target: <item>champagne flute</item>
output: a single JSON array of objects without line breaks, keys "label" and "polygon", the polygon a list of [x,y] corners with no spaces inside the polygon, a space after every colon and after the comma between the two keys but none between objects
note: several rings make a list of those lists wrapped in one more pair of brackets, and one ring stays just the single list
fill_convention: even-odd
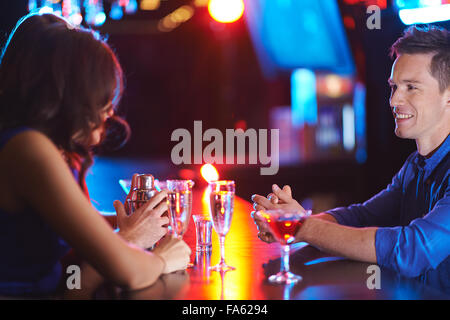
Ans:
[{"label": "champagne flute", "polygon": [[[172,234],[176,237],[181,240],[188,227],[192,209],[192,188],[195,183],[191,180],[166,180],[166,186],[168,193],[167,198],[170,227]],[[188,263],[188,268],[194,267],[193,263]]]},{"label": "champagne flute", "polygon": [[229,230],[232,218],[234,206],[235,185],[234,181],[221,180],[217,181],[213,181],[209,183],[210,199],[210,209],[211,219],[213,222],[214,229],[219,236],[221,260],[217,265],[210,267],[213,271],[225,271],[234,270],[235,268],[226,264],[224,256],[224,247],[225,237]]},{"label": "champagne flute", "polygon": [[297,210],[288,210],[279,209],[275,210],[263,210],[256,212],[265,222],[275,238],[281,245],[281,265],[280,272],[274,275],[271,275],[268,279],[270,283],[285,284],[289,284],[296,283],[302,280],[302,276],[291,273],[289,269],[289,262],[290,246],[295,239],[295,235],[300,229],[306,218],[311,215],[311,209],[304,212]]},{"label": "champagne flute", "polygon": [[168,180],[166,181],[168,193],[167,197],[168,209],[170,224],[172,233],[179,239],[183,239],[182,238],[188,227],[191,214],[192,206],[192,191],[193,181],[189,180]]}]

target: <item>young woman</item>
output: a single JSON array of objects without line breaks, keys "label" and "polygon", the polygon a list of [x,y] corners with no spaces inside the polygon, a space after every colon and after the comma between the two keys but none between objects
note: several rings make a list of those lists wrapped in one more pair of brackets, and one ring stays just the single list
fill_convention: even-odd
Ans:
[{"label": "young woman", "polygon": [[189,247],[182,241],[167,237],[152,253],[140,248],[149,247],[165,234],[168,218],[161,215],[167,210],[164,191],[160,193],[132,216],[126,217],[121,202],[115,202],[120,230],[117,235],[105,220],[91,205],[86,195],[85,172],[92,163],[92,148],[115,142],[122,143],[127,134],[126,123],[114,114],[121,96],[123,87],[121,67],[109,46],[92,31],[74,27],[63,19],[51,14],[30,14],[21,19],[11,34],[1,56],[0,65],[0,295],[54,294],[61,282],[63,273],[60,261],[72,247],[83,260],[81,274],[82,289],[96,285],[102,278],[127,289],[139,289],[153,284],[161,274],[186,268],[190,253]]}]

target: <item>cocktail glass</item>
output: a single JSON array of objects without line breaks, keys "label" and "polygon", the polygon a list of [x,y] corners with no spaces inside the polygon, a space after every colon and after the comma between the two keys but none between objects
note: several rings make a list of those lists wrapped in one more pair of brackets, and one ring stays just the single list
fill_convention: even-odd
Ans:
[{"label": "cocktail glass", "polygon": [[288,210],[279,209],[275,210],[261,210],[256,213],[258,215],[263,219],[274,237],[281,245],[281,265],[280,272],[274,275],[271,275],[268,279],[270,283],[287,284],[296,283],[302,280],[302,276],[291,273],[289,265],[290,245],[294,242],[295,236],[302,226],[303,223],[307,217],[311,215],[311,210],[304,211],[296,210]]}]

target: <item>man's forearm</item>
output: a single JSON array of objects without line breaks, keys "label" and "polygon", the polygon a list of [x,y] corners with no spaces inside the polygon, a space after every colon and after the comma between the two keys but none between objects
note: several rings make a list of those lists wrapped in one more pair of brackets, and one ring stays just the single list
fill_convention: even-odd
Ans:
[{"label": "man's forearm", "polygon": [[320,213],[312,215],[313,218],[316,219],[320,219],[331,222],[336,223],[337,223],[337,221],[333,216],[333,215],[326,213],[322,212],[324,213]]},{"label": "man's forearm", "polygon": [[334,218],[330,215],[326,214],[319,214],[321,215],[311,217],[306,220],[296,237],[300,241],[304,241],[322,250],[332,254],[345,257],[350,259],[372,263],[376,263],[375,239],[376,227],[364,228],[356,228],[343,226],[333,222]]}]

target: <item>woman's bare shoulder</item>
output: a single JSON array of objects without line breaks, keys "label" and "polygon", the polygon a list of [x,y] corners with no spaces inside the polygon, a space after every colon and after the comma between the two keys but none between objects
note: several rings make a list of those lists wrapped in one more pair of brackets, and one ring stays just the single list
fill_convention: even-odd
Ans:
[{"label": "woman's bare shoulder", "polygon": [[16,179],[32,180],[32,177],[36,178],[45,179],[52,177],[56,175],[61,175],[61,172],[66,171],[71,173],[61,153],[53,142],[44,134],[36,130],[27,130],[18,134],[9,140],[2,149],[0,153],[1,175],[10,181],[14,181],[13,184],[21,184]]},{"label": "woman's bare shoulder", "polygon": [[0,203],[6,207],[14,209],[20,207],[19,205],[23,200],[24,195],[22,191],[32,189],[36,191],[41,189],[42,185],[42,179],[52,176],[60,175],[61,169],[66,166],[60,152],[50,139],[44,134],[36,130],[25,130],[10,138],[0,151],[0,191],[3,195],[1,199]]},{"label": "woman's bare shoulder", "polygon": [[14,163],[25,161],[35,161],[40,158],[43,157],[53,156],[60,153],[54,143],[44,134],[37,130],[31,129],[19,133],[10,139],[4,146],[1,151],[1,157],[3,161]]},{"label": "woman's bare shoulder", "polygon": [[5,150],[9,148],[18,148],[29,147],[33,145],[31,144],[37,143],[41,144],[44,143],[48,143],[53,144],[52,142],[46,135],[39,131],[34,129],[29,129],[21,132],[12,137],[5,145],[4,148]]}]

